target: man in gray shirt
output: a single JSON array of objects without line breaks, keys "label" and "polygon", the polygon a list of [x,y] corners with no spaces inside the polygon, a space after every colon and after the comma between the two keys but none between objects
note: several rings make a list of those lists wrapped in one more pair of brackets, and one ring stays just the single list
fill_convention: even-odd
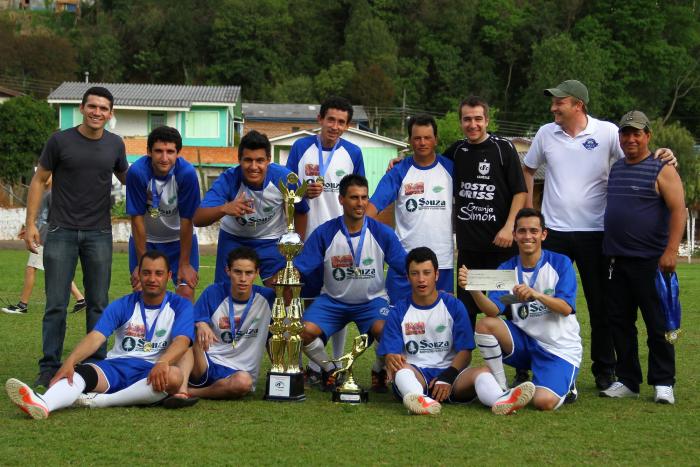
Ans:
[{"label": "man in gray shirt", "polygon": [[[39,376],[34,384],[46,386],[61,365],[66,325],[66,311],[69,299],[70,284],[80,257],[84,277],[83,282],[87,304],[86,322],[87,332],[91,331],[108,303],[108,292],[111,278],[112,244],[110,209],[110,198],[112,173],[124,184],[128,167],[124,144],[120,137],[103,129],[112,116],[114,98],[106,88],[92,87],[85,92],[80,107],[83,120],[79,126],[55,133],[48,140],[42,152],[36,172],[31,182],[27,205],[25,242],[29,251],[35,252],[42,241],[35,224],[46,180],[53,174],[52,204],[49,213],[49,229],[44,247],[46,305],[42,329],[43,356],[39,361]],[[94,356],[103,359],[106,352],[104,343]]]}]

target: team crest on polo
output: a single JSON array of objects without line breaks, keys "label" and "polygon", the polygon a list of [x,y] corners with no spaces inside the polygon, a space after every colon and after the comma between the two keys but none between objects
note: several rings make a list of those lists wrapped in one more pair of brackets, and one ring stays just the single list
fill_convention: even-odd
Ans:
[{"label": "team crest on polo", "polygon": [[418,345],[415,341],[411,340],[406,343],[405,346],[407,353],[414,355],[419,352],[418,351]]},{"label": "team crest on polo", "polygon": [[332,274],[333,278],[337,281],[341,281],[345,280],[346,274],[343,268],[337,268],[333,269]]},{"label": "team crest on polo", "polygon": [[483,162],[480,162],[478,167],[479,173],[483,175],[487,175],[489,173],[490,169],[490,163],[486,161],[481,161]]},{"label": "team crest on polo", "polygon": [[592,138],[588,138],[587,140],[582,143],[583,147],[587,149],[588,150],[592,150],[596,148],[599,144],[596,140]]},{"label": "team crest on polo", "polygon": [[416,200],[411,198],[406,201],[405,205],[406,209],[408,212],[412,212],[416,211],[418,204]]},{"label": "team crest on polo", "polygon": [[520,306],[517,312],[519,317],[524,320],[528,317],[529,313],[529,308],[527,304],[523,304],[525,305]]},{"label": "team crest on polo", "polygon": [[233,336],[231,332],[229,331],[223,331],[220,336],[222,341],[225,343],[229,343],[229,344],[233,342]]},{"label": "team crest on polo", "polygon": [[235,217],[236,222],[240,225],[243,226],[245,226],[247,223],[246,219],[242,217]]},{"label": "team crest on polo", "polygon": [[129,352],[133,351],[136,347],[136,340],[132,337],[128,336],[123,339],[122,344],[122,349],[127,352]]}]

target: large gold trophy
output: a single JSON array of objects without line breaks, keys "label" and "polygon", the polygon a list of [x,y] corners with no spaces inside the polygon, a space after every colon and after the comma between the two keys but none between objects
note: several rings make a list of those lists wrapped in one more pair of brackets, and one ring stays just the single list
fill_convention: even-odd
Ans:
[{"label": "large gold trophy", "polygon": [[[294,219],[294,204],[300,201],[305,194],[308,184],[305,180],[299,189],[291,190],[280,180],[279,188],[284,198],[287,221],[287,231],[277,243],[278,250],[286,259],[286,266],[277,273],[275,288],[276,297],[273,305],[272,314],[270,349],[271,367],[267,375],[265,399],[279,401],[301,401],[305,399],[303,373],[299,365],[302,342],[300,337],[303,327],[301,320],[303,312],[303,303],[300,297],[302,284],[299,273],[291,262],[297,256],[303,247],[303,242],[299,234],[295,232]],[[287,178],[287,183],[295,186],[298,182],[298,178],[294,173],[290,173]],[[291,300],[289,306],[285,306],[285,292],[287,288],[291,289]]]},{"label": "large gold trophy", "polygon": [[362,403],[368,401],[368,393],[355,382],[352,368],[356,359],[367,349],[369,342],[368,334],[362,334],[354,338],[352,350],[338,359],[330,360],[335,363],[344,363],[343,367],[336,370],[333,374],[338,382],[340,380],[339,376],[344,375],[342,379],[344,382],[333,391],[332,398],[333,402],[349,403],[354,404]]}]

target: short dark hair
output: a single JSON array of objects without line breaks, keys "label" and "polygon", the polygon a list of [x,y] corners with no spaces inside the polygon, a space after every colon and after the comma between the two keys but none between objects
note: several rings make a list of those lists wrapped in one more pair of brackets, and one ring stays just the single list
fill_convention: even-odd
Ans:
[{"label": "short dark hair", "polygon": [[418,247],[411,250],[407,255],[405,261],[406,272],[408,275],[409,266],[411,262],[420,263],[430,261],[437,272],[438,268],[438,261],[436,255],[430,248],[426,247]]},{"label": "short dark hair", "polygon": [[363,176],[355,174],[348,174],[342,178],[339,184],[339,194],[342,196],[346,196],[349,186],[358,186],[368,188],[368,183],[367,179]]},{"label": "short dark hair", "polygon": [[244,135],[239,144],[238,153],[239,161],[242,157],[245,149],[252,150],[265,149],[266,157],[271,158],[271,145],[266,134],[261,133],[255,130],[251,130]]},{"label": "short dark hair", "polygon": [[484,117],[488,119],[489,113],[489,105],[485,100],[478,96],[469,96],[460,103],[458,111],[460,122],[462,117],[462,108],[465,106],[473,107],[477,107],[481,106],[484,110]]},{"label": "short dark hair", "polygon": [[413,116],[408,119],[407,127],[409,139],[412,135],[412,129],[414,125],[423,126],[432,126],[435,138],[438,136],[438,129],[437,124],[435,120],[432,116],[425,114],[418,114],[420,115]]},{"label": "short dark hair", "polygon": [[330,96],[322,102],[319,113],[322,119],[325,117],[328,110],[331,109],[336,109],[342,111],[348,112],[348,123],[352,121],[353,113],[353,108],[350,102],[346,98],[338,96]]},{"label": "short dark hair", "polygon": [[514,230],[517,228],[517,223],[519,219],[527,217],[538,217],[540,221],[541,227],[543,230],[546,229],[545,219],[541,211],[533,208],[523,208],[519,210],[515,217]]},{"label": "short dark hair", "polygon": [[256,251],[252,248],[243,246],[232,249],[227,256],[227,267],[230,269],[235,261],[240,260],[249,260],[253,262],[255,266],[256,270],[259,269],[259,265],[260,261],[259,257]]},{"label": "short dark hair", "polygon": [[88,98],[88,96],[93,95],[105,98],[110,102],[110,110],[113,108],[114,98],[110,91],[104,87],[94,86],[85,91],[83,95],[81,105],[86,105]]},{"label": "short dark hair", "polygon": [[153,250],[147,250],[144,254],[139,261],[139,269],[141,269],[144,259],[146,258],[154,260],[161,258],[165,261],[167,271],[171,271],[170,263],[168,258],[166,254],[159,250],[151,249]]},{"label": "short dark hair", "polygon": [[150,152],[156,142],[171,143],[175,143],[178,154],[182,148],[182,138],[178,130],[174,128],[166,126],[160,126],[151,131],[147,140],[147,151]]}]

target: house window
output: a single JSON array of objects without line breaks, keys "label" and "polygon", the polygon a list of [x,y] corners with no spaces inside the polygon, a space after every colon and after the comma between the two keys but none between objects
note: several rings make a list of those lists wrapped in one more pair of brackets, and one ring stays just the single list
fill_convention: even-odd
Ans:
[{"label": "house window", "polygon": [[186,131],[184,135],[188,138],[219,138],[219,112],[215,111],[195,111],[186,113],[185,122]]},{"label": "house window", "polygon": [[149,127],[151,131],[154,129],[167,124],[167,117],[165,112],[149,112]]}]

